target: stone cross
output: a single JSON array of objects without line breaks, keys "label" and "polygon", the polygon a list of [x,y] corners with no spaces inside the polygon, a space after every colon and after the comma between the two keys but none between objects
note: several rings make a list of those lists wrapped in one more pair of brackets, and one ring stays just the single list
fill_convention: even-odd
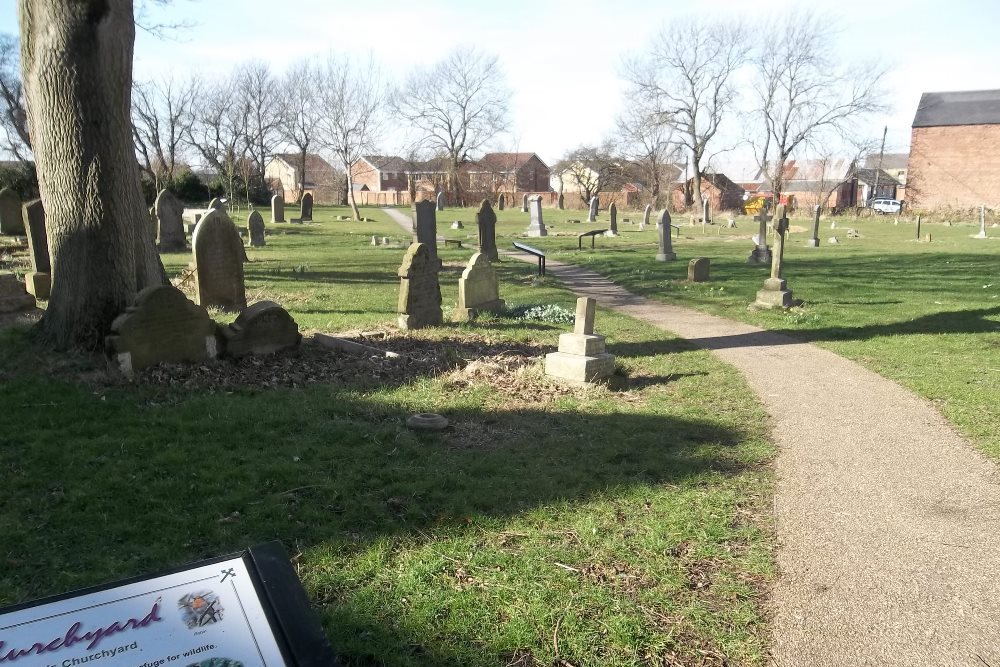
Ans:
[{"label": "stone cross", "polygon": [[771,216],[767,215],[763,207],[754,219],[759,222],[758,242],[748,258],[748,263],[760,264],[764,264],[771,261],[771,252],[767,245],[767,223],[771,220]]},{"label": "stone cross", "polygon": [[255,247],[266,246],[265,231],[265,224],[263,218],[259,212],[255,210],[250,213],[247,226],[250,246]]},{"label": "stone cross", "polygon": [[820,205],[817,204],[814,208],[814,212],[812,233],[812,237],[807,240],[807,247],[819,247],[820,241],[818,234],[819,230],[819,224],[821,209]]},{"label": "stone cross", "polygon": [[0,192],[0,233],[7,235],[23,235],[25,231],[22,214],[22,203],[19,197],[15,191],[9,187],[5,187]]},{"label": "stone cross", "polygon": [[276,194],[271,199],[271,219],[272,223],[285,222],[284,211],[284,200],[282,195]]},{"label": "stone cross", "polygon": [[522,212],[527,212],[529,211],[529,207],[528,205],[529,199],[527,194],[524,194],[522,198]]},{"label": "stone cross", "polygon": [[543,221],[542,206],[542,200],[541,196],[532,196],[529,201],[530,215],[530,221],[527,233],[528,237],[543,237],[548,235]]},{"label": "stone cross", "polygon": [[415,203],[414,242],[422,244],[426,246],[426,250],[431,257],[437,258],[436,208],[435,202],[427,200]]},{"label": "stone cross", "polygon": [[300,209],[300,221],[312,221],[313,217],[313,195],[307,191],[301,198]]},{"label": "stone cross", "polygon": [[589,204],[588,222],[595,222],[599,206],[599,201],[597,196],[593,196],[590,201]]},{"label": "stone cross", "polygon": [[574,333],[578,335],[593,335],[596,307],[596,300],[591,297],[579,297],[577,302]]},{"label": "stone cross", "polygon": [[[478,229],[480,253],[484,255],[489,261],[498,261],[498,252],[496,244],[496,225],[497,219],[496,215],[490,206],[489,200],[483,199],[479,209],[476,214],[476,220]],[[503,202],[503,195],[501,195],[499,202]]]},{"label": "stone cross", "polygon": [[176,196],[168,190],[164,189],[158,194],[154,206],[154,214],[158,224],[159,251],[164,252],[182,251],[186,249],[186,241],[184,231],[183,214],[184,206]]},{"label": "stone cross", "polygon": [[656,260],[663,262],[676,260],[677,256],[673,251],[671,237],[672,233],[671,218],[667,209],[664,209],[660,217],[657,227],[659,238],[659,252],[656,256]]},{"label": "stone cross", "polygon": [[783,252],[785,244],[785,236],[789,228],[789,221],[786,215],[786,210],[784,205],[779,205],[776,209],[775,214],[776,218],[775,231],[775,247],[772,260],[771,278],[778,279],[782,278]]},{"label": "stone cross", "polygon": [[609,214],[610,220],[608,234],[612,236],[618,236],[617,215],[617,209],[616,205],[613,201],[609,208]]}]

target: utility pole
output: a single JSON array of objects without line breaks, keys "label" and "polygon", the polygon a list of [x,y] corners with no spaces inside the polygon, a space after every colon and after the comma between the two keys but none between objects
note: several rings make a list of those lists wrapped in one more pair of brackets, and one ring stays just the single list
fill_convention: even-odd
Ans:
[{"label": "utility pole", "polygon": [[869,202],[873,199],[878,197],[878,188],[880,176],[882,168],[887,130],[887,125],[884,128],[880,151],[875,176],[873,190],[869,198]]}]

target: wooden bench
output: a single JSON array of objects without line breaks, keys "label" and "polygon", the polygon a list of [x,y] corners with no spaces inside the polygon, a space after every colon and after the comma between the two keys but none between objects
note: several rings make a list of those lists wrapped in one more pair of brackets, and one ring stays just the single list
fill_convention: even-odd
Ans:
[{"label": "wooden bench", "polygon": [[538,258],[538,276],[545,276],[545,267],[546,257],[544,252],[536,248],[514,241],[513,246],[517,249],[532,255]]},{"label": "wooden bench", "polygon": [[591,247],[594,248],[595,246],[595,241],[597,236],[602,235],[608,231],[605,229],[600,229],[598,230],[593,230],[582,233],[578,235],[578,249],[582,251],[582,242],[585,237],[591,237]]}]

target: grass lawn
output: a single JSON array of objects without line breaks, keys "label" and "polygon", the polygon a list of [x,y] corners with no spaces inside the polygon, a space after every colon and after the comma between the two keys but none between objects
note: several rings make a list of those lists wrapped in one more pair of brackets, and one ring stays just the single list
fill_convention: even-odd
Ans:
[{"label": "grass lawn", "polygon": [[[748,310],[770,269],[745,264],[758,225],[747,217],[737,218],[738,228],[690,226],[686,216],[673,219],[682,229],[673,242],[678,262],[656,263],[657,236],[653,224],[644,232],[637,231],[641,213],[624,212],[619,218],[631,218],[632,224],[619,221],[620,238],[597,238],[595,249],[578,250],[577,233],[607,227],[607,213],[603,210],[596,225],[567,223],[567,219],[586,220],[586,211],[543,210],[551,235],[529,242],[547,251],[550,258],[591,267],[632,291],[662,301],[680,304],[785,333],[826,347],[904,385],[933,402],[943,414],[990,456],[1000,457],[1000,229],[989,229],[992,240],[973,240],[979,224],[922,224],[922,235],[932,234],[932,242],[916,242],[914,221],[904,217],[897,226],[891,216],[859,219],[840,216],[821,220],[821,248],[805,248],[812,221],[795,217],[785,254],[785,276],[796,297],[805,301],[804,306],[786,312]],[[499,212],[498,243],[506,247],[527,228],[528,215],[516,209]],[[688,259],[701,256],[711,258],[712,282],[691,284],[686,281]],[[848,238],[847,227],[858,230],[862,238]],[[827,240],[835,234],[841,243],[832,246]],[[463,211],[463,219],[475,219],[472,211]]]},{"label": "grass lawn", "polygon": [[[282,302],[306,331],[387,330],[385,345],[444,360],[434,373],[416,363],[381,374],[387,362],[355,360],[338,372],[320,373],[326,359],[346,358],[305,345],[299,355],[254,362],[248,383],[234,364],[147,374],[132,383],[109,378],[91,357],[56,357],[36,347],[25,330],[0,330],[0,395],[7,422],[0,448],[0,529],[5,537],[0,555],[0,604],[13,603],[234,551],[258,542],[280,538],[290,552],[334,646],[349,665],[764,665],[768,638],[767,589],[773,577],[771,448],[766,416],[738,374],[705,352],[622,316],[600,311],[597,325],[620,364],[615,388],[569,389],[546,381],[536,362],[571,325],[503,318],[407,333],[392,332],[402,248],[372,247],[372,234],[404,241],[404,233],[380,211],[364,210],[376,223],[335,222],[342,209],[317,207],[314,225],[270,225],[267,247],[248,250],[248,297]],[[510,305],[553,304],[572,310],[574,297],[551,280],[532,281],[532,267],[509,260],[500,265],[501,295]],[[471,250],[442,248],[444,304],[454,306],[460,269]],[[441,433],[410,432],[402,421],[417,411],[440,411],[453,425]],[[165,255],[168,273],[181,274],[190,255]]]}]

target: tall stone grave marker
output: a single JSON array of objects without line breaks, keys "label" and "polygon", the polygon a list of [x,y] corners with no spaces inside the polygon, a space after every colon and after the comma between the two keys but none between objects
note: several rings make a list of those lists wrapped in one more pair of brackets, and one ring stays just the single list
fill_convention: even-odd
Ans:
[{"label": "tall stone grave marker", "polygon": [[498,261],[498,250],[496,244],[496,225],[497,219],[496,215],[490,206],[489,200],[484,199],[479,209],[476,214],[476,218],[478,230],[480,253],[486,257],[489,261]]},{"label": "tall stone grave marker", "polygon": [[438,211],[443,211],[445,207],[445,195],[443,191],[439,191],[436,198],[436,207]]},{"label": "tall stone grave marker", "polygon": [[979,239],[984,239],[988,238],[986,223],[985,205],[982,205],[980,211],[980,229],[978,233],[973,237]]},{"label": "tall stone grave marker", "polygon": [[[431,254],[426,244],[415,242],[409,246],[398,272],[401,281],[398,304],[399,317],[398,322],[401,329],[414,329],[443,324],[441,297],[438,275],[441,264],[439,260]],[[434,202],[427,202],[433,207]]]},{"label": "tall stone grave marker", "polygon": [[597,218],[598,209],[599,205],[599,201],[597,197],[593,196],[589,203],[588,222],[595,222]]},{"label": "tall stone grave marker", "polygon": [[577,300],[577,309],[574,333],[560,334],[558,352],[546,354],[545,363],[545,374],[574,384],[589,385],[610,377],[614,372],[614,356],[606,353],[605,337],[594,334],[594,324],[596,305],[596,300],[589,297],[582,297]]},{"label": "tall stone grave marker", "polygon": [[661,214],[657,227],[659,244],[659,251],[655,259],[662,262],[677,260],[677,255],[673,251],[671,237],[672,233],[671,218],[666,207]]},{"label": "tall stone grave marker", "polygon": [[606,236],[618,236],[617,213],[616,203],[612,202],[609,208],[609,217],[610,219],[608,232],[606,232]]},{"label": "tall stone grave marker", "polygon": [[767,224],[771,221],[771,216],[767,215],[763,207],[755,218],[759,224],[759,228],[756,245],[748,258],[747,262],[753,264],[763,264],[770,263],[772,259],[771,251],[767,244]]},{"label": "tall stone grave marker", "polygon": [[527,194],[522,195],[522,212],[529,212],[529,198]]},{"label": "tall stone grave marker", "polygon": [[703,224],[711,224],[710,211],[710,200],[706,197],[703,201],[703,215],[702,220]]},{"label": "tall stone grave marker", "polygon": [[22,214],[22,204],[19,197],[15,191],[9,187],[5,187],[0,192],[0,234],[9,235],[21,235],[25,234],[25,229]]},{"label": "tall stone grave marker", "polygon": [[502,312],[506,304],[499,297],[499,289],[497,276],[488,258],[482,253],[477,253],[472,256],[459,281],[459,290],[458,305],[454,312],[453,321],[460,322],[474,320],[480,312]]},{"label": "tall stone grave marker", "polygon": [[186,242],[184,230],[183,214],[184,208],[183,203],[169,190],[164,189],[158,194],[154,206],[154,215],[158,225],[159,251],[164,252],[174,252],[186,250]]},{"label": "tall stone grave marker", "polygon": [[206,214],[197,225],[192,240],[195,272],[197,303],[202,306],[216,306],[229,311],[238,311],[246,308],[246,299],[243,268],[244,248],[235,225],[224,211],[215,209]]},{"label": "tall stone grave marker", "polygon": [[542,237],[547,236],[547,231],[543,221],[542,206],[542,200],[541,196],[534,196],[529,199],[530,217],[530,221],[527,233],[528,237]]},{"label": "tall stone grave marker", "polygon": [[301,198],[300,209],[300,219],[304,222],[313,220],[313,195],[307,191]]},{"label": "tall stone grave marker", "polygon": [[647,227],[649,223],[652,210],[652,205],[647,205],[644,210],[641,229],[643,230]]},{"label": "tall stone grave marker", "polygon": [[792,292],[788,290],[786,282],[782,275],[783,251],[789,224],[784,205],[779,205],[775,212],[775,246],[772,259],[772,266],[770,278],[765,281],[763,289],[758,291],[755,305],[762,308],[790,308],[793,304]]},{"label": "tall stone grave marker", "polygon": [[249,238],[249,243],[251,247],[260,247],[266,245],[265,232],[265,224],[263,218],[259,212],[255,210],[250,213],[247,226]]},{"label": "tall stone grave marker", "polygon": [[821,209],[820,205],[814,205],[812,233],[811,238],[807,240],[806,247],[820,247],[820,240],[818,234]]},{"label": "tall stone grave marker", "polygon": [[276,194],[271,199],[271,223],[285,222],[284,207],[284,200],[282,195]]},{"label": "tall stone grave marker", "polygon": [[431,257],[437,258],[436,206],[435,202],[427,200],[415,203],[414,242],[425,245],[427,250]]},{"label": "tall stone grave marker", "polygon": [[51,287],[51,266],[46,227],[46,218],[43,204],[41,199],[36,199],[26,203],[22,207],[22,219],[26,231],[32,272],[25,275],[26,288],[29,293],[40,299],[48,299]]},{"label": "tall stone grave marker", "polygon": [[501,211],[505,209],[505,197],[504,193],[500,193],[497,200],[497,209]]}]

